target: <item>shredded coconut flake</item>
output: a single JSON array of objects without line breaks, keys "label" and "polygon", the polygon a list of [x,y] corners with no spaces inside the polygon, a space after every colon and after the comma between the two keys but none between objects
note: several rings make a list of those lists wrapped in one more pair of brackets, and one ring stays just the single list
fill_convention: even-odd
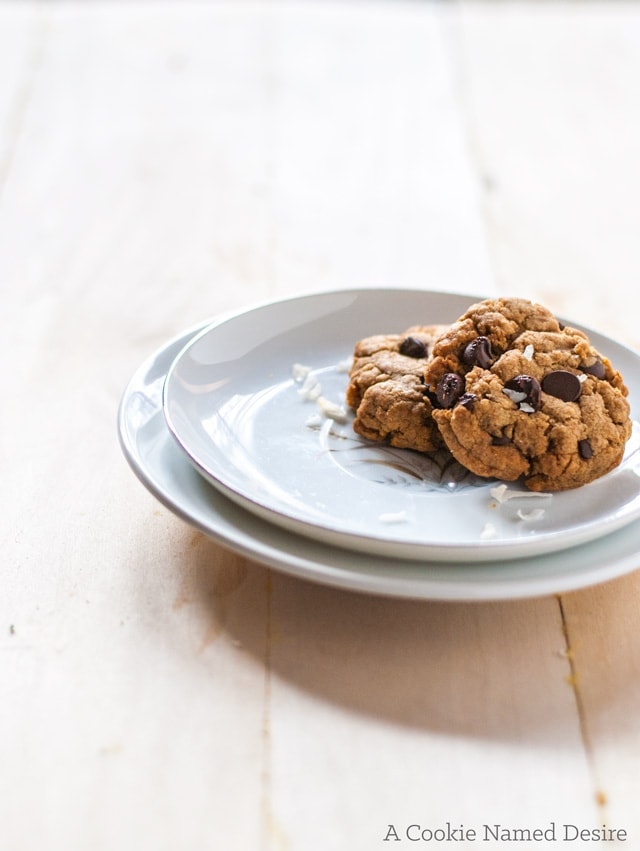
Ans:
[{"label": "shredded coconut flake", "polygon": [[542,518],[545,513],[545,509],[534,509],[526,512],[521,509],[517,511],[518,518],[526,522],[536,521]]},{"label": "shredded coconut flake", "polygon": [[350,370],[353,364],[353,357],[348,358],[344,359],[336,364],[336,371],[340,373],[349,373]]},{"label": "shredded coconut flake", "polygon": [[322,392],[321,384],[317,383],[307,391],[304,396],[305,400],[310,401],[317,401],[320,396]]},{"label": "shredded coconut flake", "polygon": [[513,402],[517,403],[521,403],[527,398],[527,394],[525,392],[513,390],[508,388],[503,388],[502,392],[510,398]]},{"label": "shredded coconut flake", "polygon": [[521,402],[519,406],[519,409],[524,412],[529,413],[535,413],[535,408],[532,407],[529,403],[525,402]]},{"label": "shredded coconut flake", "polygon": [[534,348],[532,344],[528,344],[525,348],[523,352],[523,357],[528,360],[531,361],[533,357],[534,352]]},{"label": "shredded coconut flake", "polygon": [[316,401],[322,392],[321,385],[313,375],[309,373],[304,380],[301,387],[299,388],[298,392],[306,401]]},{"label": "shredded coconut flake", "polygon": [[329,418],[325,418],[322,425],[320,429],[320,442],[322,446],[326,446],[326,442],[329,435],[333,434],[332,429],[334,424],[333,420]]},{"label": "shredded coconut flake", "polygon": [[394,524],[403,523],[407,521],[407,515],[406,511],[400,511],[394,513],[392,512],[380,514],[378,518],[379,521],[386,524]]},{"label": "shredded coconut flake", "polygon": [[316,401],[319,408],[325,416],[334,420],[335,421],[343,423],[348,419],[344,408],[320,395],[319,395]]},{"label": "shredded coconut flake", "polygon": [[488,522],[485,525],[480,535],[480,540],[487,540],[495,538],[497,535],[497,530],[494,524]]},{"label": "shredded coconut flake", "polygon": [[323,420],[321,416],[316,414],[309,417],[306,421],[305,426],[311,429],[317,429],[321,427],[323,423]]},{"label": "shredded coconut flake", "polygon": [[521,498],[537,498],[535,497],[547,498],[551,496],[551,494],[531,491],[520,491],[510,490],[506,484],[502,484],[490,489],[491,496],[499,503],[503,503],[510,499]]},{"label": "shredded coconut flake", "polygon": [[588,377],[586,373],[582,373],[577,376],[581,384],[585,382],[586,381]]},{"label": "shredded coconut flake", "polygon": [[498,502],[501,503],[505,501],[509,498],[507,495],[507,485],[503,484],[490,489],[491,496]]},{"label": "shredded coconut flake", "polygon": [[294,379],[297,383],[303,382],[307,377],[311,371],[311,367],[299,363],[295,363],[292,368],[292,375]]}]

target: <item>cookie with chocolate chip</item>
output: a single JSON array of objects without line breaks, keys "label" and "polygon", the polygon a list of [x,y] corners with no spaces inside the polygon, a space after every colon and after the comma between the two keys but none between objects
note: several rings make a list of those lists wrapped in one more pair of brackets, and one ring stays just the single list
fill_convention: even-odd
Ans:
[{"label": "cookie with chocolate chip", "polygon": [[578,487],[606,474],[620,463],[631,428],[627,389],[621,376],[606,357],[596,351],[582,331],[562,325],[546,308],[523,299],[494,299],[475,304],[434,342],[431,358],[425,368],[425,380],[433,407],[432,415],[449,450],[459,462],[478,475],[509,481],[521,479],[531,491],[558,491]]},{"label": "cookie with chocolate chip", "polygon": [[345,400],[356,412],[353,428],[361,436],[372,441],[385,442],[395,447],[431,452],[442,446],[442,439],[438,429],[431,417],[431,399],[426,395],[423,375],[435,338],[445,330],[445,325],[412,326],[402,334],[374,335],[361,340],[355,345],[353,362]]}]

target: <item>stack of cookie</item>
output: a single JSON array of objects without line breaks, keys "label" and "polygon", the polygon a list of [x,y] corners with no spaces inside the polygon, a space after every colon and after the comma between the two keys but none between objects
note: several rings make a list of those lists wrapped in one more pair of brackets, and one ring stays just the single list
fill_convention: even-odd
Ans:
[{"label": "stack of cookie", "polygon": [[502,298],[474,303],[452,326],[414,326],[403,333],[367,337],[356,344],[346,400],[355,411],[354,430],[364,438],[422,452],[433,452],[445,445],[458,462],[477,475],[507,481],[521,480],[532,491],[558,491],[579,487],[609,472],[621,462],[631,428],[628,391],[619,372],[595,349],[582,331],[562,324],[547,308],[524,299]]}]

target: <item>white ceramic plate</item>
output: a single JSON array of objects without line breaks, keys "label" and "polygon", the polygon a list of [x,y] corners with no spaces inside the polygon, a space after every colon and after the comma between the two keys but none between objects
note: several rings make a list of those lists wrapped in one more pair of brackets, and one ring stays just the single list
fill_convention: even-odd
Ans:
[{"label": "white ceramic plate", "polygon": [[[355,435],[344,400],[348,378],[346,365],[357,339],[376,333],[401,332],[413,323],[453,322],[477,298],[468,295],[377,289],[330,292],[264,304],[217,322],[192,339],[171,366],[164,387],[164,410],[168,427],[191,462],[220,491],[246,509],[290,531],[353,550],[394,557],[468,562],[530,556],[573,546],[614,531],[640,515],[640,434],[635,430],[622,464],[612,473],[580,489],[542,497],[517,485],[508,487],[513,499],[496,502],[494,488],[499,483],[471,476],[445,454],[440,459],[368,442]],[[630,383],[631,399],[637,398],[640,357],[613,341],[589,331],[594,345],[610,358]],[[308,387],[345,414],[327,414]],[[310,383],[301,382],[295,364],[310,369]]]},{"label": "white ceramic plate", "polygon": [[132,469],[143,484],[159,501],[185,521],[227,548],[288,574],[330,586],[393,597],[458,601],[479,601],[539,597],[571,591],[608,581],[640,567],[640,522],[631,523],[621,530],[591,543],[548,555],[489,563],[418,562],[362,554],[330,546],[286,531],[242,509],[209,485],[184,457],[167,430],[162,412],[161,392],[166,373],[175,357],[198,329],[194,329],[167,344],[140,366],[124,391],[118,412],[118,431],[121,447]]}]

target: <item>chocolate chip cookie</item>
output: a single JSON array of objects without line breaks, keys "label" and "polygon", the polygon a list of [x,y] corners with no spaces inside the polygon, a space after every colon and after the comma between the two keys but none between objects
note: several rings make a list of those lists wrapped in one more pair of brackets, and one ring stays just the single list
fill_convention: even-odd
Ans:
[{"label": "chocolate chip cookie", "polygon": [[373,335],[356,343],[346,396],[346,401],[356,412],[353,428],[361,436],[372,441],[385,442],[395,447],[431,452],[441,447],[443,442],[438,429],[431,416],[432,405],[429,397],[425,395],[424,372],[435,338],[445,330],[445,325],[413,326],[402,334]]},{"label": "chocolate chip cookie", "polygon": [[475,304],[434,342],[431,358],[425,367],[425,381],[432,404],[432,416],[449,450],[459,462],[477,475],[511,481],[521,478],[530,491],[558,491],[577,487],[604,475],[620,463],[631,428],[627,389],[621,376],[608,359],[595,350],[583,332],[563,325],[546,308],[523,299],[494,299]]}]

